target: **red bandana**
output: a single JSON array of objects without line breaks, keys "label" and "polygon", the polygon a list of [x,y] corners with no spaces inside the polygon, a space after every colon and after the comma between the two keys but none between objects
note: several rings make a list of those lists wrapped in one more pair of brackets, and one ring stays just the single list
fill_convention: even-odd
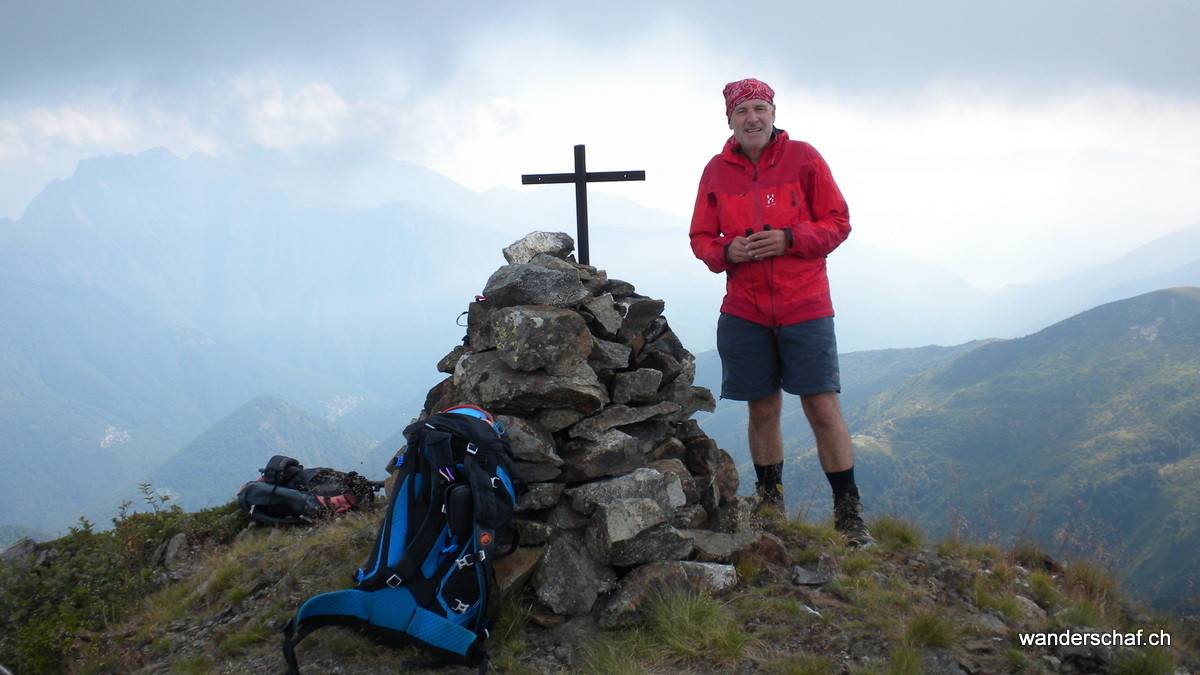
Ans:
[{"label": "red bandana", "polygon": [[762,99],[773,105],[774,92],[768,84],[752,78],[726,84],[723,92],[726,103],[726,116],[729,117],[736,106],[748,100],[757,99]]}]

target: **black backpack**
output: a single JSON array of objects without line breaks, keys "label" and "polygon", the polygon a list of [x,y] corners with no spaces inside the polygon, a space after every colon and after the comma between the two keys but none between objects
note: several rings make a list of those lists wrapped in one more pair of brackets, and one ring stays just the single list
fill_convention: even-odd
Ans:
[{"label": "black backpack", "polygon": [[528,487],[515,472],[509,443],[490,414],[472,406],[457,406],[410,425],[403,433],[408,444],[393,461],[393,478],[387,511],[366,567],[357,571],[357,587],[311,597],[284,627],[283,652],[291,673],[299,673],[294,648],[308,633],[325,625],[356,627],[386,641],[419,645],[441,660],[486,668],[487,656],[481,645],[498,613],[499,599],[493,566],[509,529],[516,502]]},{"label": "black backpack", "polygon": [[251,518],[261,523],[275,525],[307,524],[371,504],[376,490],[382,488],[382,483],[370,481],[356,472],[347,473],[324,467],[306,469],[294,458],[276,454],[260,472],[262,476],[256,481],[244,484],[238,494],[238,502]]}]

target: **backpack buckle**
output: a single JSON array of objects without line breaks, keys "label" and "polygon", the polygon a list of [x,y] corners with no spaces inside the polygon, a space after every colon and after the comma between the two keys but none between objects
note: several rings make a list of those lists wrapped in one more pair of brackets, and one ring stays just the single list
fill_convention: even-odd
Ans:
[{"label": "backpack buckle", "polygon": [[455,599],[455,605],[450,608],[457,613],[463,613],[470,609],[471,605],[466,604],[460,599]]},{"label": "backpack buckle", "polygon": [[398,587],[402,585],[403,581],[399,575],[395,574],[389,577],[385,583],[390,587],[394,588]]},{"label": "backpack buckle", "polygon": [[473,455],[477,454],[479,448],[473,443],[468,442],[466,449],[466,453]]},{"label": "backpack buckle", "polygon": [[499,478],[494,476],[490,478],[491,484],[492,489],[497,489],[500,487]]},{"label": "backpack buckle", "polygon": [[475,553],[464,556],[455,560],[455,563],[459,570],[483,561],[487,559],[487,555],[485,550],[480,550]]}]

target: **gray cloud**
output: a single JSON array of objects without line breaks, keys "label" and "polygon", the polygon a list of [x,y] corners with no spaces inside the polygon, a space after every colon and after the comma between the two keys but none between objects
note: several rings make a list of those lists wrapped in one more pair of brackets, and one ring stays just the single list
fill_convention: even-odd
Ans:
[{"label": "gray cloud", "polygon": [[[909,87],[932,78],[996,79],[1038,87],[1055,87],[1066,81],[1113,81],[1167,92],[1200,93],[1192,68],[1200,59],[1200,46],[1190,33],[1200,24],[1200,4],[1186,0],[1133,3],[1110,0],[1086,2],[955,2],[951,1],[810,3],[770,2],[749,7],[730,3],[669,1],[646,8],[643,3],[621,1],[585,6],[575,3],[400,3],[375,0],[346,4],[306,1],[169,3],[141,0],[48,2],[44,0],[6,0],[0,31],[0,96],[38,99],[52,90],[129,77],[167,84],[179,78],[271,64],[338,73],[347,83],[366,79],[380,67],[401,67],[419,81],[432,81],[463,66],[462,51],[483,34],[505,32],[536,42],[548,33],[595,54],[600,66],[606,50],[619,48],[630,32],[642,33],[663,22],[684,21],[733,54],[790,70],[814,85],[848,88]],[[513,66],[535,70],[545,65],[530,61]]]}]

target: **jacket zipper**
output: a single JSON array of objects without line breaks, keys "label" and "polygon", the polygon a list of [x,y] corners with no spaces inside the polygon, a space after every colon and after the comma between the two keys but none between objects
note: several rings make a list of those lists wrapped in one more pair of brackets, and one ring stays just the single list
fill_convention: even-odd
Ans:
[{"label": "jacket zipper", "polygon": [[[756,269],[755,272],[762,272],[765,268],[766,276],[759,274],[762,283],[756,285],[764,290],[768,303],[772,326],[776,323],[774,307],[774,290],[772,284],[773,260],[766,260],[767,267]],[[758,184],[759,166],[755,164],[752,179],[754,186],[754,232],[764,231],[762,197],[762,191]]]},{"label": "jacket zipper", "polygon": [[[764,286],[768,300],[768,309],[772,327],[779,328],[775,299],[776,291],[774,284],[774,257],[763,262],[767,262],[766,275]],[[761,196],[763,191],[757,186],[758,174],[758,168],[756,164],[752,180],[755,182],[754,200],[755,208],[755,231],[766,231],[767,225],[763,221]],[[772,162],[769,168],[774,166]]]}]

